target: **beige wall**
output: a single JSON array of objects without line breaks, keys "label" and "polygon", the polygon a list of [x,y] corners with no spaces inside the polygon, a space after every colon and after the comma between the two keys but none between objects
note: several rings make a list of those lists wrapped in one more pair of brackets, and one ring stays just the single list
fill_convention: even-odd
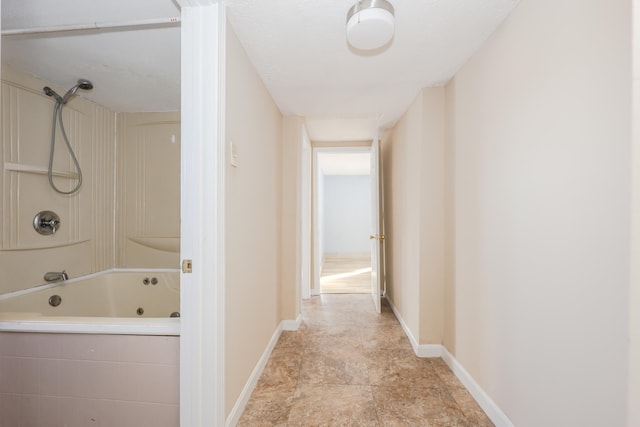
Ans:
[{"label": "beige wall", "polygon": [[279,319],[278,310],[282,200],[281,166],[282,158],[282,116],[248,59],[230,25],[227,33],[226,136],[228,145],[232,140],[238,147],[239,167],[230,167],[227,151],[225,214],[225,238],[226,254],[225,273],[226,311],[225,352],[226,412],[229,413],[277,327]]},{"label": "beige wall", "polygon": [[444,315],[443,344],[452,355],[456,355],[456,327],[455,320],[456,316],[455,285],[456,281],[455,274],[455,212],[455,196],[454,192],[455,178],[455,118],[453,112],[453,96],[455,92],[455,85],[452,81],[445,90],[444,145],[444,220],[443,224],[444,232],[444,292],[443,297]]},{"label": "beige wall", "polygon": [[640,401],[640,0],[633,0],[633,37],[632,56],[633,60],[632,101],[632,143],[631,162],[632,166],[631,217],[631,274],[629,304],[630,314],[629,318],[630,338],[629,363],[629,391],[627,401],[627,427],[632,427],[640,425]]},{"label": "beige wall", "polygon": [[444,143],[444,112],[444,88],[427,88],[422,90],[422,131],[419,198],[420,196],[420,278],[419,343],[424,344],[442,344],[444,327],[445,256],[445,216],[444,201],[445,179],[444,158],[445,154]]},{"label": "beige wall", "polygon": [[[42,93],[45,82],[21,74],[3,65],[2,72],[2,148],[0,159],[2,164],[0,208],[2,214],[0,232],[0,270],[3,276],[0,282],[0,293],[10,292],[42,284],[44,272],[66,270],[72,278],[113,267],[113,227],[115,155],[114,139],[115,113],[77,96],[63,109],[66,129],[81,166],[83,174],[83,184],[79,192],[71,196],[59,195],[50,188],[46,174],[50,145],[53,101]],[[34,214],[42,210],[52,210],[61,217],[61,226],[56,234],[48,236],[37,235],[32,226]],[[67,172],[74,171],[67,149],[58,130],[54,163],[54,171]],[[59,187],[71,189],[71,180],[64,178],[53,178]],[[64,88],[53,88],[63,94]]]},{"label": "beige wall", "polygon": [[419,335],[419,275],[420,221],[419,217],[420,207],[420,146],[422,139],[422,93],[420,93],[403,117],[395,127],[390,140],[382,139],[381,154],[384,170],[383,177],[385,213],[385,243],[387,295],[401,314],[405,322],[415,338]]},{"label": "beige wall", "polygon": [[444,303],[445,293],[445,177],[444,88],[428,88],[422,90],[394,129],[391,138],[382,138],[382,148],[385,224],[387,267],[386,275],[388,295],[411,331],[418,344],[442,344],[444,337],[445,307]]},{"label": "beige wall", "polygon": [[300,217],[301,202],[300,198],[301,166],[301,156],[305,131],[303,118],[296,116],[288,116],[283,118],[282,131],[282,249],[280,261],[281,270],[280,293],[280,320],[295,320],[300,312],[300,288],[298,279],[300,272],[296,267],[300,262],[301,250],[299,246],[298,231],[297,225]]},{"label": "beige wall", "polygon": [[623,426],[626,412],[629,257],[630,131],[630,15],[630,1],[523,1],[448,86],[455,156],[455,232],[456,358],[518,427],[550,425]]},{"label": "beige wall", "polygon": [[118,113],[118,137],[117,141],[118,165],[118,194],[117,217],[118,247],[116,262],[117,267],[134,268],[179,268],[180,230],[180,113],[176,112],[166,113]]}]

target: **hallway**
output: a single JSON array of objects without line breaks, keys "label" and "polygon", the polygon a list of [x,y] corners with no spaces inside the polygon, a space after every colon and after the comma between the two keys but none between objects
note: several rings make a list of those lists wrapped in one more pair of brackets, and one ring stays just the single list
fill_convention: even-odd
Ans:
[{"label": "hallway", "polygon": [[416,357],[402,328],[387,304],[383,303],[382,315],[375,314],[370,295],[326,294],[303,302],[303,323],[297,332],[283,332],[254,391],[238,424],[245,427],[268,426],[441,426],[462,427],[493,426],[490,420],[441,359],[421,359]]}]

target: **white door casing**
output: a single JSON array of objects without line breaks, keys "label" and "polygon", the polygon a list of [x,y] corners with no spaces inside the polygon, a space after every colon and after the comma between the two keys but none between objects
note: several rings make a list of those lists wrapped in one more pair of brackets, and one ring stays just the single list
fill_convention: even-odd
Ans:
[{"label": "white door casing", "polygon": [[384,238],[381,231],[380,220],[380,184],[379,155],[379,137],[376,135],[373,140],[371,148],[371,170],[370,174],[371,188],[371,215],[372,215],[370,240],[371,248],[371,264],[372,268],[371,277],[371,291],[374,304],[377,313],[381,314],[381,281],[382,277],[381,258],[381,246],[384,242]]},{"label": "white door casing", "polygon": [[301,247],[300,249],[301,257],[300,263],[301,299],[309,299],[311,295],[311,223],[311,190],[312,152],[310,142],[304,125],[301,138],[302,146],[300,151],[301,155],[300,197],[301,203],[300,209],[301,217],[299,222]]},{"label": "white door casing", "polygon": [[180,310],[181,314],[180,351],[180,425],[186,427],[225,426],[224,385],[224,141],[224,110],[226,20],[225,7],[216,0],[178,0],[182,8],[181,59],[181,195],[180,256],[184,263],[191,260],[192,272],[182,272],[181,277]]}]

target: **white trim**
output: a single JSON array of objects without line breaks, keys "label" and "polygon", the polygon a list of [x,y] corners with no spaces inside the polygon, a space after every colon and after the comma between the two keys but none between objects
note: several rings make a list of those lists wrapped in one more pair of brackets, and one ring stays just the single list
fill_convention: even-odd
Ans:
[{"label": "white trim", "polygon": [[431,358],[440,357],[447,364],[454,374],[460,381],[495,425],[497,427],[514,427],[514,425],[506,415],[457,360],[443,345],[437,344],[419,344],[411,332],[397,309],[390,299],[386,298],[390,306],[410,341],[414,351],[417,357],[426,358]]},{"label": "white trim", "polygon": [[196,426],[221,426],[225,424],[224,383],[224,315],[224,173],[225,73],[226,21],[225,6],[215,0],[179,0],[182,7],[181,59],[181,142],[181,237],[180,258],[192,260],[192,273],[181,273],[180,406],[180,425],[185,427]]},{"label": "white trim", "polygon": [[299,328],[302,322],[302,315],[298,314],[297,318],[294,320],[283,320],[281,323],[281,329],[285,331],[297,331]]},{"label": "white trim", "polygon": [[0,332],[58,333],[73,334],[99,334],[122,335],[145,335],[180,336],[180,318],[135,318],[81,317],[29,317],[14,319],[15,313],[9,313],[10,320],[5,320],[4,316],[0,313]]},{"label": "white trim", "polygon": [[420,345],[415,337],[402,317],[400,313],[391,300],[388,297],[387,300],[392,310],[402,327],[410,342],[415,353],[417,357],[441,357],[442,353],[440,349],[441,345],[427,345],[429,344]]},{"label": "white trim", "polygon": [[444,346],[442,346],[442,358],[456,376],[495,425],[497,427],[515,427],[508,417],[472,377],[454,356],[450,354]]},{"label": "white trim", "polygon": [[226,420],[226,426],[229,427],[235,426],[238,422],[248,402],[251,395],[257,384],[259,379],[280,336],[283,330],[284,320],[277,328],[273,334],[267,346],[252,372],[229,415]]},{"label": "white trim", "polygon": [[320,294],[320,277],[322,265],[321,242],[321,229],[320,218],[319,195],[319,182],[320,174],[318,165],[317,148],[312,146],[311,151],[312,158],[311,175],[312,222],[312,239],[313,249],[312,254],[313,276],[311,279],[312,287],[310,291],[311,296],[316,296]]},{"label": "white trim", "polygon": [[312,181],[313,159],[313,153],[309,137],[304,122],[301,125],[301,141],[299,149],[300,161],[298,183],[300,187],[298,192],[300,205],[299,210],[300,218],[298,222],[299,231],[297,236],[300,243],[299,253],[301,258],[299,262],[300,272],[298,276],[300,280],[300,300],[308,300],[311,296],[312,278],[311,279],[312,230],[312,190],[311,185]]}]

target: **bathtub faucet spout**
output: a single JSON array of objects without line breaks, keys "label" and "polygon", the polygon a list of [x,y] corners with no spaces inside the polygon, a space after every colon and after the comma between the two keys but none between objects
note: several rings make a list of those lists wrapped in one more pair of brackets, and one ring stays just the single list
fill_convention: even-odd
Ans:
[{"label": "bathtub faucet spout", "polygon": [[68,280],[68,274],[64,270],[61,272],[49,272],[45,273],[44,278],[45,281],[50,282],[55,282]]}]

